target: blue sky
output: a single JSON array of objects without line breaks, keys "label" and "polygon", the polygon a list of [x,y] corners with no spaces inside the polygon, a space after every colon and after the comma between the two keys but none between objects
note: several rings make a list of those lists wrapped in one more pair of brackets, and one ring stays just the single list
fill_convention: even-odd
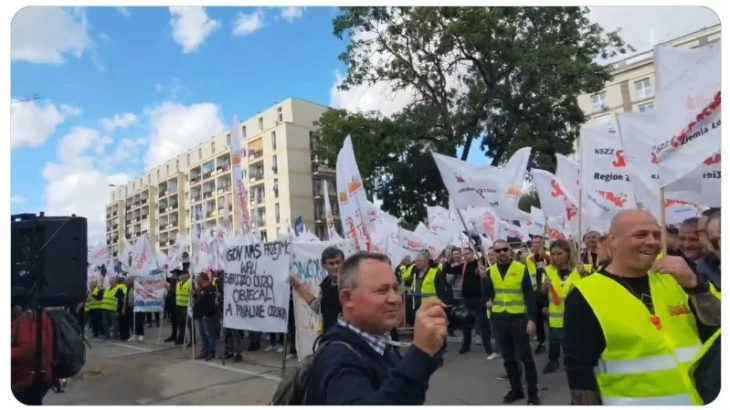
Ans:
[{"label": "blue sky", "polygon": [[[142,174],[147,167],[174,154],[164,143],[174,141],[179,152],[230,126],[233,114],[245,119],[287,97],[295,96],[321,104],[357,110],[381,109],[386,114],[398,109],[399,98],[384,97],[378,87],[363,87],[346,92],[334,90],[346,69],[337,58],[347,44],[332,34],[332,20],[339,9],[328,7],[253,8],[249,7],[204,8],[200,7],[171,8],[165,7],[124,8],[106,7],[69,8],[31,7],[20,10],[11,27],[11,212],[75,213],[89,217],[90,242],[102,238],[104,206],[108,199],[108,185]],[[712,23],[712,12],[693,11],[698,16],[687,23],[687,10],[659,16],[655,22],[615,8],[593,14],[593,18],[610,28],[617,25],[626,26],[637,50],[646,49],[649,45]],[[470,162],[489,163],[474,143],[469,156]]]}]

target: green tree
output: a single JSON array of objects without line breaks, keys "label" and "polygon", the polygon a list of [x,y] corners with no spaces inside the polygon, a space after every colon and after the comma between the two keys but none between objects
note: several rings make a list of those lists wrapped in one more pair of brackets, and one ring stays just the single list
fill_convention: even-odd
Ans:
[{"label": "green tree", "polygon": [[340,88],[386,81],[393,89],[413,93],[413,101],[401,112],[390,118],[380,118],[373,114],[337,114],[323,117],[320,123],[323,140],[320,148],[330,153],[325,158],[334,159],[339,145],[324,149],[327,144],[341,142],[345,135],[324,137],[332,131],[353,131],[357,125],[373,128],[352,137],[363,176],[384,201],[384,209],[411,218],[426,212],[415,210],[430,199],[443,205],[443,186],[428,150],[454,156],[457,146],[464,146],[462,159],[466,159],[471,145],[476,142],[495,165],[502,164],[518,149],[525,146],[533,147],[530,165],[554,171],[554,152],[569,153],[585,118],[577,103],[577,94],[599,91],[610,76],[609,68],[598,63],[598,59],[626,52],[627,47],[616,32],[607,32],[587,18],[588,8],[562,7],[347,7],[333,21],[334,35],[350,40],[340,58],[347,66],[347,74]]}]

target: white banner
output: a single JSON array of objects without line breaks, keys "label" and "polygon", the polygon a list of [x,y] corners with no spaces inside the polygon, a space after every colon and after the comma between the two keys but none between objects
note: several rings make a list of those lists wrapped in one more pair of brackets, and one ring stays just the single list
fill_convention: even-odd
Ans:
[{"label": "white banner", "polygon": [[[328,274],[321,265],[321,254],[327,247],[335,247],[342,250],[346,258],[357,252],[350,240],[342,241],[335,241],[312,243],[292,243],[290,247],[291,255],[290,274],[302,282],[307,284],[310,291],[317,298],[320,291],[319,285]],[[320,317],[318,313],[311,310],[303,299],[293,292],[293,305],[296,330],[296,348],[299,361],[313,353],[312,349],[315,340],[319,333],[319,325]]]},{"label": "white banner", "polygon": [[674,199],[665,199],[666,219],[666,223],[669,225],[679,225],[686,219],[698,216],[699,212],[698,206],[691,202]]},{"label": "white banner", "polygon": [[707,158],[721,150],[721,41],[697,48],[675,47],[670,45],[657,47],[654,54],[654,61],[657,81],[656,106],[658,144],[654,146],[652,152],[659,168],[662,186],[668,185],[694,170]]},{"label": "white banner", "polygon": [[444,235],[442,235],[428,227],[421,222],[420,221],[414,232],[417,237],[421,238],[434,258],[440,254],[451,242],[451,237]]},{"label": "white banner", "polygon": [[286,241],[243,245],[243,238],[236,238],[228,244],[226,256],[226,267],[224,279],[224,327],[227,328],[276,333],[287,333],[289,298],[288,276],[290,261],[290,242]]},{"label": "white banner", "polygon": [[162,312],[164,309],[164,302],[166,291],[166,280],[164,271],[157,269],[144,276],[138,276],[134,278],[134,284],[133,288],[134,294],[134,304],[133,308],[135,312]]},{"label": "white banner", "polygon": [[370,249],[370,239],[364,221],[362,206],[367,199],[362,179],[359,172],[350,136],[348,135],[344,141],[342,149],[338,153],[336,165],[336,176],[337,194],[343,235],[348,239],[352,240],[355,247],[359,250],[366,251]]},{"label": "white banner", "polygon": [[500,237],[500,218],[493,210],[487,207],[471,207],[462,211],[462,215],[469,230],[476,232],[487,237],[492,242],[493,242],[499,239],[506,239],[506,237]]},{"label": "white banner", "polygon": [[147,234],[143,234],[137,241],[133,247],[132,256],[133,260],[130,274],[138,276],[140,275],[144,275],[148,272],[158,268],[157,261],[157,257],[149,241]]},{"label": "white banner", "polygon": [[531,223],[528,223],[527,228],[528,232],[532,235],[536,235],[543,236],[545,233],[545,217],[541,209],[531,206]]}]

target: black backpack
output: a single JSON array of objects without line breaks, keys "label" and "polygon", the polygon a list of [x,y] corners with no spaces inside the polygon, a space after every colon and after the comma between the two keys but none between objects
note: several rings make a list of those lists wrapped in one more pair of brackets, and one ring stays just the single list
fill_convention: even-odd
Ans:
[{"label": "black backpack", "polygon": [[287,374],[279,384],[270,404],[273,405],[303,405],[305,401],[307,383],[309,379],[309,372],[314,361],[321,351],[323,351],[325,346],[330,344],[343,346],[355,354],[361,359],[363,358],[360,352],[348,343],[343,341],[326,341],[317,347],[314,353],[305,357],[298,365],[295,371]]},{"label": "black backpack", "polygon": [[54,377],[61,378],[67,378],[76,375],[83,367],[85,363],[85,345],[86,341],[81,328],[77,320],[70,314],[64,310],[48,310],[47,312],[50,317],[53,326],[54,334],[54,350],[52,366],[52,372]]}]

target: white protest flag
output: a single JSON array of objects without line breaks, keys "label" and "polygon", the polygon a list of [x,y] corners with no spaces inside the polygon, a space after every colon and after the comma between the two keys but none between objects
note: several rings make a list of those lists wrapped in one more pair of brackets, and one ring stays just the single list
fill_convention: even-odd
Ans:
[{"label": "white protest flag", "polygon": [[666,219],[666,223],[669,225],[678,225],[685,220],[689,218],[696,217],[699,213],[699,206],[691,201],[687,201],[676,199],[665,199]]},{"label": "white protest flag", "polygon": [[342,239],[337,232],[334,224],[334,220],[329,196],[328,182],[325,178],[323,181],[323,188],[325,211],[325,217],[328,235],[329,240],[342,240]]},{"label": "white protest flag", "polygon": [[658,144],[652,148],[661,176],[660,184],[665,187],[695,169],[706,159],[721,150],[721,41],[708,45],[691,49],[683,47],[665,46],[656,47],[654,54],[657,86],[655,101],[656,108]]},{"label": "white protest flag", "polygon": [[435,153],[432,154],[446,188],[450,197],[458,208],[463,209],[473,206],[490,206],[500,215],[508,215],[512,209],[516,208],[525,178],[525,171],[531,150],[530,146],[517,151],[503,169],[490,166],[481,166],[473,165],[455,158]]},{"label": "white protest flag", "polygon": [[580,191],[580,165],[572,159],[560,153],[555,153],[557,163],[555,176],[564,183],[564,185],[569,194],[574,198],[578,198]]},{"label": "white protest flag", "polygon": [[526,228],[531,235],[538,235],[543,236],[545,232],[545,217],[541,209],[531,206],[531,224],[528,224]]},{"label": "white protest flag", "polygon": [[156,257],[157,265],[158,267],[162,268],[169,264],[169,257],[165,253],[161,251],[157,251],[156,253]]},{"label": "white protest flag", "polygon": [[232,171],[234,188],[233,192],[235,197],[234,204],[235,208],[240,216],[241,220],[241,232],[245,235],[250,232],[250,222],[248,210],[248,195],[244,184],[242,170],[242,162],[244,158],[244,154],[241,145],[242,135],[238,117],[234,115],[233,123],[230,134],[231,134]]},{"label": "white protest flag", "polygon": [[448,210],[442,207],[434,206],[436,207],[427,206],[428,228],[448,238],[449,243],[453,243],[454,241],[458,241],[462,230],[461,222],[456,220],[456,216],[451,214]]},{"label": "white protest flag", "polygon": [[367,200],[362,179],[358,169],[350,136],[348,135],[344,141],[342,149],[338,153],[336,165],[336,181],[342,231],[345,237],[353,241],[356,249],[364,251],[371,249],[369,243],[370,239],[365,224],[361,205]]},{"label": "white protest flag", "polygon": [[[103,243],[91,249],[89,259],[89,263],[93,266],[99,266],[102,264],[108,264],[109,254],[108,248]],[[111,269],[110,265],[108,268]]]},{"label": "white protest flag", "polygon": [[606,127],[594,128],[582,127],[580,132],[581,164],[580,174],[581,178],[581,226],[585,232],[590,226],[600,231],[607,231],[611,221],[618,212],[636,207],[633,186],[627,170],[627,163],[619,134],[611,131]]},{"label": "white protest flag", "polygon": [[499,236],[499,223],[501,220],[497,214],[491,208],[482,206],[483,207],[472,207],[465,209],[462,213],[466,224],[469,231],[473,231],[489,238],[491,242],[493,242],[499,239],[507,239]]},{"label": "white protest flag", "polygon": [[247,237],[230,238],[227,244],[227,255],[224,279],[223,326],[226,328],[275,333],[283,333],[287,331],[288,313],[290,289],[288,281],[290,268],[290,241],[246,244]]},{"label": "white protest flag", "polygon": [[139,238],[135,244],[135,254],[133,254],[133,260],[132,273],[137,276],[144,276],[149,275],[151,271],[158,269],[156,254],[150,242],[147,234],[144,234]]},{"label": "white protest flag", "polygon": [[571,235],[565,230],[563,220],[561,217],[546,216],[546,228],[545,235],[552,241],[569,238]]},{"label": "white protest flag", "polygon": [[440,254],[451,242],[450,238],[445,235],[441,235],[428,227],[421,222],[420,221],[413,233],[425,243],[431,254],[435,256]]},{"label": "white protest flag", "polygon": [[577,233],[578,229],[578,208],[577,201],[570,195],[562,182],[549,172],[541,169],[532,169],[533,182],[539,197],[542,211],[547,218],[552,217],[556,217],[560,218],[564,221],[562,225],[564,230]]},{"label": "white protest flag", "polygon": [[[660,218],[660,207],[659,194],[662,177],[656,160],[656,156],[652,156],[652,150],[657,141],[656,134],[656,116],[652,114],[636,113],[621,113],[617,116],[628,169],[637,201],[642,207],[650,212],[658,219]],[[674,199],[690,199],[690,202],[710,206],[719,206],[721,201],[720,194],[721,175],[720,171],[721,163],[721,157],[719,152],[706,159],[694,170],[665,187],[665,200]]]},{"label": "white protest flag", "polygon": [[183,252],[187,249],[188,245],[186,236],[178,232],[173,239],[174,239],[171,249],[168,261],[169,268],[170,270],[178,268],[182,268],[182,256]]},{"label": "white protest flag", "polygon": [[[329,247],[334,247],[343,251],[345,259],[356,252],[352,241],[348,240],[340,241],[325,241],[313,243],[295,242],[290,245],[290,260],[289,273],[307,286],[307,289],[317,298],[321,290],[319,286],[327,274],[321,263],[322,252]],[[296,339],[295,340],[298,359],[302,360],[313,353],[312,349],[315,341],[321,330],[319,312],[312,311],[305,301],[296,292],[292,292],[293,298],[293,308]]]},{"label": "white protest flag", "polygon": [[507,238],[517,238],[521,242],[525,242],[530,240],[529,235],[527,231],[520,227],[504,220],[500,220],[498,223],[498,237],[507,240]]}]

